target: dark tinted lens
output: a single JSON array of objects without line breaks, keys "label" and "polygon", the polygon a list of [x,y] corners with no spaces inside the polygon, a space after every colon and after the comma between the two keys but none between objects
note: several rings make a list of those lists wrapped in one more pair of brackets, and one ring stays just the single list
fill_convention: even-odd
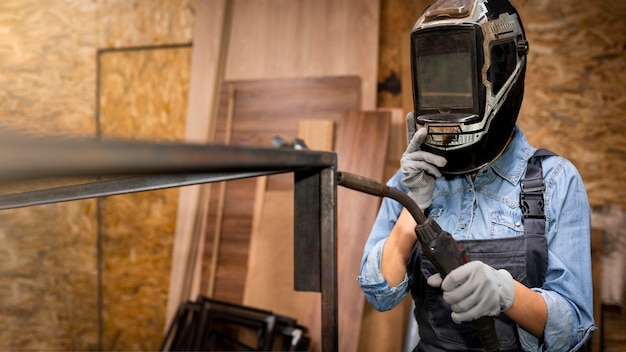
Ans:
[{"label": "dark tinted lens", "polygon": [[493,88],[493,95],[497,94],[511,75],[516,67],[516,62],[517,48],[515,42],[508,42],[491,46],[490,53],[491,65],[489,70]]},{"label": "dark tinted lens", "polygon": [[473,63],[474,47],[471,43],[469,32],[441,35],[429,34],[417,39],[416,52],[416,75],[418,87],[418,94],[419,104],[422,109],[439,108],[471,108],[473,104],[473,82],[474,72]]}]

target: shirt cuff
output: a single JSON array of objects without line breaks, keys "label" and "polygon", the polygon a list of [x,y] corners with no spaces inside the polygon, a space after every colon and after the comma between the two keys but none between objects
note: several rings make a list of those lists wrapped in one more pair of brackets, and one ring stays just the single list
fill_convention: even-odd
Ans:
[{"label": "shirt cuff", "polygon": [[532,290],[540,294],[546,303],[548,312],[546,324],[544,330],[544,336],[541,341],[526,331],[518,327],[518,330],[521,344],[524,351],[570,351],[573,338],[572,334],[574,325],[572,311],[568,303],[556,293],[537,288],[532,288]]}]

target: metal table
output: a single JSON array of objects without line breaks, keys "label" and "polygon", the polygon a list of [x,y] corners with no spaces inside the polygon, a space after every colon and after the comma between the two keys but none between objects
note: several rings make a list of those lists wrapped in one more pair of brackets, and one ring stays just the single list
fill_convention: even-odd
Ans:
[{"label": "metal table", "polygon": [[293,173],[295,181],[294,201],[294,290],[321,292],[322,351],[338,351],[336,206],[337,174],[337,157],[335,153],[305,150],[179,143],[162,143],[124,140],[106,141],[91,139],[74,139],[47,137],[29,137],[0,134],[0,183],[28,180],[47,180],[57,178],[83,176],[108,177],[98,181],[10,193],[0,194],[0,210],[106,196],[230,180],[281,173]]}]

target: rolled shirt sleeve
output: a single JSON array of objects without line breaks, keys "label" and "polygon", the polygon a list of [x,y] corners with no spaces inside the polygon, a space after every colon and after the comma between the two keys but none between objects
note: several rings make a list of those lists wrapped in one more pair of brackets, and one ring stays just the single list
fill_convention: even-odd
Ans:
[{"label": "rolled shirt sleeve", "polygon": [[[401,204],[390,198],[384,198],[382,202],[374,224],[365,246],[361,264],[361,272],[357,279],[357,281],[365,295],[366,298],[375,309],[382,311],[390,310],[398,304],[405,298],[409,291],[408,278],[406,274],[403,281],[397,287],[390,287],[380,272],[383,248],[387,238],[396,223],[397,219],[403,208]],[[402,172],[399,170],[387,183],[388,186],[397,188],[405,192],[408,190],[401,184]]]},{"label": "rolled shirt sleeve", "polygon": [[391,309],[402,301],[409,291],[408,278],[406,273],[403,280],[397,287],[390,287],[388,283],[383,277],[380,271],[380,266],[383,248],[386,238],[376,244],[370,251],[368,256],[365,261],[362,268],[361,273],[357,280],[369,303],[378,311],[386,311]]}]

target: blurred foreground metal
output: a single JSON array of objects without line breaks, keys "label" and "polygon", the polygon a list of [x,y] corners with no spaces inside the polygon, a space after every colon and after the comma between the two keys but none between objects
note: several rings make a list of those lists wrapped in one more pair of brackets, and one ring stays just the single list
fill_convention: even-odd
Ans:
[{"label": "blurred foreground metal", "polygon": [[336,220],[337,157],[335,153],[296,149],[152,142],[123,140],[109,141],[12,135],[0,132],[0,183],[7,184],[22,181],[52,180],[67,177],[108,177],[100,181],[0,194],[0,209],[7,209],[121,194],[283,173],[293,173],[295,181],[294,200],[294,290],[321,292],[322,351],[338,351]]}]

